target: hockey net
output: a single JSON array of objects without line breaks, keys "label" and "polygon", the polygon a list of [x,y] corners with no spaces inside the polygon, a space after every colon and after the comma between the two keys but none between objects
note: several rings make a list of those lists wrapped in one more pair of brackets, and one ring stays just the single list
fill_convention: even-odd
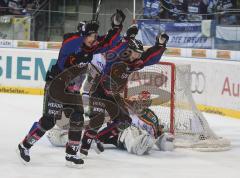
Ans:
[{"label": "hockey net", "polygon": [[197,108],[192,96],[191,87],[191,69],[190,65],[176,65],[172,63],[162,62],[158,64],[146,67],[143,69],[133,73],[129,76],[129,80],[125,92],[124,97],[130,100],[137,100],[139,94],[143,91],[148,91],[151,95],[152,103],[150,107],[159,118],[160,122],[165,126],[165,131],[170,132],[175,135],[175,147],[190,148],[200,151],[222,151],[230,149],[230,141],[217,136],[209,126],[208,122],[203,115]]}]

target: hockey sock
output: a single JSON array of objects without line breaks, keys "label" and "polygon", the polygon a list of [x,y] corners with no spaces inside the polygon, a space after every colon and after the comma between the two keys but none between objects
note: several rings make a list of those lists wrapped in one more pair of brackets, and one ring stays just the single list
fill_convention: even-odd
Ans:
[{"label": "hockey sock", "polygon": [[82,149],[89,150],[91,146],[92,140],[96,137],[97,133],[96,131],[90,130],[86,130],[84,133],[82,140],[81,150]]},{"label": "hockey sock", "polygon": [[96,138],[105,144],[112,144],[116,146],[117,146],[117,143],[119,132],[117,125],[118,126],[116,123],[110,123],[112,124],[108,124],[108,126],[102,130],[97,134]]},{"label": "hockey sock", "polygon": [[45,134],[46,130],[43,129],[39,124],[39,122],[34,122],[28,134],[24,139],[23,142],[22,141],[24,147],[28,149],[30,149],[33,145],[35,143]]},{"label": "hockey sock", "polygon": [[76,155],[79,149],[80,141],[75,141],[69,140],[67,144],[66,145],[66,153],[72,155]]}]

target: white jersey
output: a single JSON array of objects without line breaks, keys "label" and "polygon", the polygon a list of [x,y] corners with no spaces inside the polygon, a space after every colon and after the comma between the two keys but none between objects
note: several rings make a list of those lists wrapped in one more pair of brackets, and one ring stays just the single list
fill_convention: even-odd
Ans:
[{"label": "white jersey", "polygon": [[106,64],[106,62],[105,58],[103,54],[95,54],[93,57],[93,58],[90,64],[94,66],[98,71],[100,73],[102,72]]},{"label": "white jersey", "polygon": [[98,75],[100,75],[104,68],[106,64],[106,62],[105,58],[103,54],[95,54],[93,57],[92,61],[89,63],[88,68],[88,76],[84,81],[83,85],[83,89],[82,93],[86,95],[90,94],[89,93],[90,87],[91,89],[93,79]]},{"label": "white jersey", "polygon": [[145,120],[141,120],[138,116],[134,115],[135,116],[131,116],[132,120],[132,126],[133,126],[142,130],[144,130],[150,135],[153,137],[155,137],[155,132],[153,126],[149,124],[146,122],[143,121]]}]

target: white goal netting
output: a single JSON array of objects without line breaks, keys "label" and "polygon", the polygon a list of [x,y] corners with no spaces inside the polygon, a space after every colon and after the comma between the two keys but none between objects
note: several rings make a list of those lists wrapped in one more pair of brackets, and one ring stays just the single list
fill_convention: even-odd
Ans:
[{"label": "white goal netting", "polygon": [[203,115],[197,108],[192,96],[191,87],[191,69],[190,65],[176,65],[164,62],[159,64],[147,67],[130,75],[127,89],[125,92],[125,98],[136,98],[139,93],[143,91],[147,91],[151,93],[152,104],[150,108],[154,111],[159,118],[161,123],[165,126],[165,130],[174,134],[175,136],[175,147],[190,148],[200,151],[221,151],[230,149],[230,141],[217,136],[210,127]]}]

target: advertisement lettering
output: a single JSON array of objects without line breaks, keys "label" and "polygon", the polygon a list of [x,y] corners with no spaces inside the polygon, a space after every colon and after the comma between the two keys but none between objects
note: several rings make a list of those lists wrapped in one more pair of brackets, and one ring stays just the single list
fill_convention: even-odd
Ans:
[{"label": "advertisement lettering", "polygon": [[210,37],[203,36],[203,35],[201,31],[201,23],[191,22],[193,23],[186,23],[166,22],[162,22],[151,20],[138,20],[139,30],[140,28],[141,34],[141,38],[143,41],[144,45],[154,45],[155,41],[155,38],[158,33],[162,31],[167,31],[169,38],[168,46],[171,47],[181,47],[200,48],[211,48],[212,40],[214,40]]},{"label": "advertisement lettering", "polygon": [[6,56],[8,57],[4,58],[0,55],[0,78],[12,79],[23,80],[44,80],[46,75],[47,70],[53,65],[56,63],[56,59],[51,59],[50,63],[51,64],[47,65],[42,61],[45,61],[41,58],[35,58],[19,56],[15,59],[11,56]]},{"label": "advertisement lettering", "polygon": [[12,47],[12,41],[10,40],[0,40],[0,47]]},{"label": "advertisement lettering", "polygon": [[203,72],[199,72],[193,71],[191,73],[191,89],[192,93],[196,93],[201,94],[204,92],[206,85],[206,78]]},{"label": "advertisement lettering", "polygon": [[238,97],[240,97],[240,83],[233,83],[232,81],[232,84],[228,77],[226,77],[224,81],[224,82],[221,94],[223,95],[226,94],[229,96]]}]

